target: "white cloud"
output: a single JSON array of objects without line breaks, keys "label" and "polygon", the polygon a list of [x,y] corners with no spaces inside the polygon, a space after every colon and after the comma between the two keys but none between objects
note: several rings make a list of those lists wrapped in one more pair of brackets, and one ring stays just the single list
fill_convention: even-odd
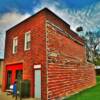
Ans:
[{"label": "white cloud", "polygon": [[94,4],[89,6],[89,7],[84,8],[80,10],[74,10],[67,7],[68,8],[60,8],[61,4],[56,0],[52,2],[52,0],[51,1],[51,2],[48,0],[42,0],[42,4],[35,9],[35,13],[36,12],[42,8],[47,7],[50,9],[64,20],[68,23],[70,24],[71,28],[71,29],[75,31],[78,26],[82,26],[84,29],[84,31],[95,30],[97,28],[99,28],[100,30],[100,3],[98,3],[94,5]]},{"label": "white cloud", "polygon": [[[41,0],[41,4],[37,7],[37,5],[33,12],[37,12],[41,9],[45,7],[49,8],[51,10],[59,16],[64,20],[71,25],[71,30],[72,28],[75,32],[75,30],[78,26],[82,26],[84,30],[84,31],[95,30],[96,28],[100,29],[100,3],[96,4],[97,5],[92,5],[89,7],[84,8],[84,9],[79,10],[75,11],[77,10],[73,10],[67,7],[68,8],[63,8],[63,7],[61,8],[62,5],[57,1],[59,0]],[[24,19],[25,19],[31,15],[29,14],[23,14],[25,15],[15,12],[11,12],[13,13],[7,13],[0,17],[0,33],[5,33],[5,31],[16,24],[20,22]],[[0,55],[2,54],[4,50],[4,46],[1,45],[4,45],[4,34],[0,34]]]},{"label": "white cloud", "polygon": [[23,14],[25,15],[15,12],[10,12],[12,13],[7,13],[3,15],[0,19],[0,32],[3,33],[8,29],[20,22],[25,19],[29,17],[31,15],[29,14]]},{"label": "white cloud", "polygon": [[5,36],[5,34],[6,30],[7,30],[18,23],[27,18],[31,15],[29,14],[23,14],[25,15],[15,12],[10,12],[12,13],[7,13],[0,17],[0,57],[2,57],[4,52]]}]

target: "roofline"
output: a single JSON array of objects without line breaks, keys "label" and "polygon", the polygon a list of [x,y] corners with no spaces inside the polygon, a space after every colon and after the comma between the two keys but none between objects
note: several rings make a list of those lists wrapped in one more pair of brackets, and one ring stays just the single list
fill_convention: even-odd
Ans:
[{"label": "roofline", "polygon": [[70,29],[70,25],[56,14],[47,8],[46,7],[42,9],[36,13],[29,17],[20,22],[14,26],[10,28],[5,32],[7,32],[11,30],[21,24],[25,22],[31,18],[36,16],[38,14],[42,12],[43,12],[47,11],[51,13],[59,19],[66,25],[68,26],[69,30],[70,30],[74,33],[73,34],[77,35],[77,37],[81,39],[79,40],[83,43],[84,43],[83,39],[76,33]]},{"label": "roofline", "polygon": [[26,21],[35,16],[43,11],[48,11],[52,13],[54,15],[61,20],[70,28],[70,25],[57,15],[53,12],[47,8],[46,7],[40,10],[36,13],[25,19],[17,24],[13,26],[7,30],[5,31],[7,32],[16,27],[22,23],[26,22]]},{"label": "roofline", "polygon": [[83,37],[82,39],[77,33],[72,30],[71,29],[69,30],[73,32],[73,34],[75,34],[79,39],[80,37],[81,42],[84,43]]},{"label": "roofline", "polygon": [[51,10],[47,8],[43,8],[47,10],[58,18],[66,24],[69,28],[70,30],[70,25],[60,17]]},{"label": "roofline", "polygon": [[[84,46],[84,41],[82,41],[82,39],[77,35],[79,34],[77,34],[72,31],[74,35],[75,35],[81,40],[79,40],[76,38],[74,38],[76,37],[67,32],[63,30],[58,26],[57,26],[48,20],[46,22],[48,23],[60,31],[61,34],[62,32],[64,36],[66,36],[71,39],[75,42],[83,46]],[[70,31],[71,31],[71,30],[70,29]]]},{"label": "roofline", "polygon": [[36,13],[27,18],[15,25],[10,28],[5,32],[7,32],[16,27],[22,23],[26,22],[26,21],[35,16],[47,8],[44,8],[42,9]]}]

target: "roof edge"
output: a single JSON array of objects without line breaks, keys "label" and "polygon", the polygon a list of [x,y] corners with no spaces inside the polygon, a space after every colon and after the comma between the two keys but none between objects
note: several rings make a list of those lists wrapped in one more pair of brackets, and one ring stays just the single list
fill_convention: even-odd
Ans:
[{"label": "roof edge", "polygon": [[61,20],[70,28],[70,25],[61,18],[56,14],[46,7],[42,9],[35,13],[29,17],[23,20],[17,24],[13,26],[7,30],[5,31],[7,32],[16,27],[22,23],[26,22],[28,20],[33,17],[42,12],[48,11],[54,15]]}]

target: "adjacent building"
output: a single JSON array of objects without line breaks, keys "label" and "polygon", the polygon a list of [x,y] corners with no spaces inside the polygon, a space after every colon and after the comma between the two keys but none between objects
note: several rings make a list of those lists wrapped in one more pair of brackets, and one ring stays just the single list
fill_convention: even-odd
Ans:
[{"label": "adjacent building", "polygon": [[4,59],[0,59],[0,89],[2,87],[2,83],[3,75],[3,65]]},{"label": "adjacent building", "polygon": [[86,59],[86,51],[84,45],[84,41],[74,32],[70,29],[70,25],[68,24],[56,15],[53,12],[46,8],[45,8],[40,11],[39,12],[20,23],[8,30],[6,34],[5,54],[4,67],[4,71],[3,76],[4,74],[3,83],[3,91],[11,85],[9,84],[13,84],[16,79],[19,80],[29,80],[30,82],[30,95],[34,97],[35,98],[41,98],[41,100],[53,100],[59,98],[61,98],[67,95],[70,95],[74,93],[93,86],[96,84],[95,78],[95,74],[94,65],[88,63]]},{"label": "adjacent building", "polygon": [[99,76],[100,74],[100,65],[96,66],[95,67],[96,75]]}]

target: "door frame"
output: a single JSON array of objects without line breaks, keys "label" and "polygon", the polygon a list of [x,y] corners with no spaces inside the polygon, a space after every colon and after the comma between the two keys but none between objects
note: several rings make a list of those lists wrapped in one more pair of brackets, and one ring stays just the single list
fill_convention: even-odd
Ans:
[{"label": "door frame", "polygon": [[[16,78],[16,71],[18,70],[22,70],[23,72],[23,63],[15,63],[17,64],[12,64],[6,65],[5,78],[5,90],[7,86],[7,76],[8,78],[7,73],[8,71],[12,71],[11,82],[11,84],[13,84]],[[23,74],[22,77],[23,79]]]}]

